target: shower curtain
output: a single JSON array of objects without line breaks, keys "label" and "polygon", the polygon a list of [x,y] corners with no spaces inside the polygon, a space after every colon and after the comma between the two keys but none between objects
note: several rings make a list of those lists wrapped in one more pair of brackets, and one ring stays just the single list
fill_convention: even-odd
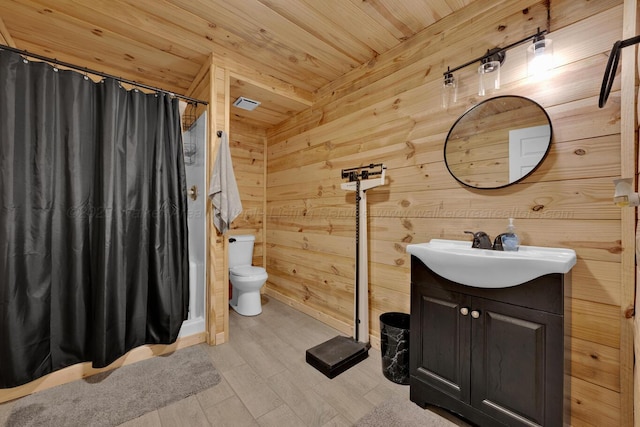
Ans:
[{"label": "shower curtain", "polygon": [[58,70],[46,63],[26,61],[21,55],[0,49],[0,389],[18,386],[51,372],[76,363],[91,361],[94,367],[104,367],[134,347],[152,343],[170,344],[176,340],[181,324],[187,318],[189,298],[186,183],[183,159],[178,100],[166,95],[123,90],[112,78],[96,83],[77,72]]}]

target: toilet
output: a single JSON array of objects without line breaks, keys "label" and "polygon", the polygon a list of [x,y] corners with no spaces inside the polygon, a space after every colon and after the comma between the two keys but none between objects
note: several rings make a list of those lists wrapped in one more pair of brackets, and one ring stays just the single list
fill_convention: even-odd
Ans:
[{"label": "toilet", "polygon": [[265,283],[268,276],[264,268],[255,266],[252,266],[253,250],[255,236],[251,235],[237,235],[229,238],[228,256],[229,276],[232,287],[232,297],[228,304],[239,314],[245,316],[254,316],[260,314],[262,310],[260,290]]}]

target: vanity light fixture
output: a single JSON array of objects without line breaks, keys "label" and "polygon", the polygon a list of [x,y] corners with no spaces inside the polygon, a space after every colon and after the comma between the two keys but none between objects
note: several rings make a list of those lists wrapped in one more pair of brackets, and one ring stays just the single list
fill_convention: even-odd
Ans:
[{"label": "vanity light fixture", "polygon": [[451,106],[457,102],[457,82],[452,73],[446,72],[444,75],[444,81],[442,87],[442,108],[446,110]]},{"label": "vanity light fixture", "polygon": [[444,94],[448,82],[455,81],[453,73],[461,69],[478,62],[482,65],[478,68],[479,78],[479,95],[483,96],[490,90],[494,91],[500,88],[500,69],[506,57],[506,51],[528,41],[533,41],[533,45],[529,47],[528,59],[531,63],[528,66],[528,73],[536,73],[548,71],[553,65],[553,58],[552,41],[544,36],[549,31],[538,28],[537,32],[523,39],[501,48],[496,48],[488,50],[486,54],[453,68],[448,67],[443,74],[444,78],[443,89],[443,108],[446,108],[444,102]]},{"label": "vanity light fixture", "polygon": [[[490,56],[486,56],[481,60],[481,64],[477,70],[479,78],[478,95],[483,96],[490,94],[500,89],[500,68],[505,56],[504,51]],[[490,50],[489,52],[486,54],[490,54]]]},{"label": "vanity light fixture", "polygon": [[546,76],[546,75],[553,67],[553,44],[551,39],[547,39],[542,35],[536,35],[533,40],[533,42],[527,49],[527,62],[528,76],[540,79]]},{"label": "vanity light fixture", "polygon": [[619,207],[636,206],[640,205],[640,197],[638,193],[634,192],[632,187],[633,183],[633,178],[623,178],[621,179],[617,179],[613,181],[615,186],[614,203]]}]

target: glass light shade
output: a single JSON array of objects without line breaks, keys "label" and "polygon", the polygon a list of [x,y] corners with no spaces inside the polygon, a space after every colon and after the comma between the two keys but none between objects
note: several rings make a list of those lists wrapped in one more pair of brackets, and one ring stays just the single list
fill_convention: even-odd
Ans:
[{"label": "glass light shade", "polygon": [[480,65],[478,69],[479,81],[479,86],[478,95],[483,96],[491,94],[500,89],[500,61],[488,61]]},{"label": "glass light shade", "polygon": [[527,60],[528,76],[537,78],[544,77],[553,67],[553,41],[547,38],[542,38],[544,39],[534,41],[527,49]]},{"label": "glass light shade", "polygon": [[457,82],[452,74],[445,74],[444,81],[442,87],[442,101],[441,105],[443,109],[447,109],[451,106],[457,102]]}]

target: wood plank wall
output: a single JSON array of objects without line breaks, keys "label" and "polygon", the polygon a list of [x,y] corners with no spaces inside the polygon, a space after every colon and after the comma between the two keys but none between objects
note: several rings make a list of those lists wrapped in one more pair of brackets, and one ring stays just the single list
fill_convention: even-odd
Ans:
[{"label": "wood plank wall", "polygon": [[265,242],[264,231],[265,193],[265,163],[266,129],[245,124],[240,120],[235,120],[232,116],[230,124],[230,146],[234,170],[244,210],[232,224],[229,235],[251,234],[256,237],[253,255],[253,265],[265,267]]},{"label": "wood plank wall", "polygon": [[[621,327],[624,312],[633,302],[627,300],[629,284],[622,283],[621,260],[626,248],[621,245],[621,212],[612,204],[612,179],[620,176],[620,87],[618,78],[607,106],[599,110],[597,98],[608,53],[613,43],[622,37],[623,0],[504,0],[473,3],[459,12],[440,21],[392,51],[351,72],[320,90],[312,107],[268,132],[267,169],[267,293],[347,333],[351,334],[353,300],[355,205],[354,196],[341,191],[340,169],[380,161],[387,165],[388,185],[369,192],[370,316],[371,338],[375,347],[379,341],[379,314],[390,311],[409,312],[410,269],[405,245],[438,238],[467,240],[462,230],[483,230],[493,236],[505,230],[508,218],[513,216],[523,244],[575,248],[578,258],[571,285],[566,287],[566,424],[583,426],[630,425],[632,406],[628,374],[633,358],[619,349],[628,349],[629,329]],[[461,186],[448,174],[443,159],[443,143],[450,126],[465,109],[481,100],[475,94],[475,66],[456,74],[461,82],[459,103],[445,112],[439,107],[442,72],[483,54],[489,47],[503,46],[534,33],[537,27],[550,29],[555,48],[556,68],[545,82],[537,83],[526,79],[525,45],[509,50],[502,72],[503,85],[500,93],[527,96],[544,106],[551,118],[554,132],[551,150],[543,165],[529,179],[500,190],[474,190]]]},{"label": "wood plank wall", "polygon": [[[621,91],[621,177],[637,177],[638,170],[638,50],[636,45],[625,49],[622,53],[622,57],[620,69]],[[633,305],[621,308],[625,311],[626,322],[621,322],[621,377],[634,377],[633,384],[629,381],[623,381],[621,392],[626,395],[630,395],[633,402],[635,418],[635,426],[640,426],[640,403],[637,399],[640,395],[640,370],[634,364],[634,356],[640,354],[640,332],[637,315]],[[637,308],[640,299],[636,291],[638,270],[636,261],[638,252],[638,236],[637,209],[632,208],[621,209],[622,243],[624,248],[634,248],[635,252],[628,250],[623,252],[622,265],[623,301],[634,301]],[[636,36],[640,27],[639,0],[624,0],[623,19],[623,40]],[[635,287],[625,286],[625,283],[636,283]],[[627,335],[633,335],[633,339],[623,340]],[[639,187],[637,178],[634,181],[634,188]],[[624,424],[628,421],[623,419]]]},{"label": "wood plank wall", "polygon": [[[254,251],[253,265],[265,266],[266,256],[264,231],[266,172],[265,154],[266,150],[266,129],[244,123],[242,119],[232,114],[229,93],[231,77],[231,72],[228,68],[217,65],[220,60],[213,55],[209,61],[203,65],[188,91],[189,96],[209,102],[208,108],[199,104],[197,116],[207,110],[209,115],[209,139],[207,181],[209,181],[219,146],[218,129],[228,132],[231,155],[243,207],[243,212],[231,225],[227,235],[252,234],[256,236]],[[221,344],[229,340],[228,310],[228,298],[227,244],[225,237],[218,232],[212,224],[212,205],[207,202],[208,263],[207,277],[208,313],[208,331],[210,344]]]},{"label": "wood plank wall", "polygon": [[[209,102],[209,106],[198,105],[197,115],[206,112],[208,123],[207,182],[209,182],[219,146],[219,139],[216,134],[219,130],[228,132],[229,99],[228,92],[228,71],[221,67],[217,66],[215,57],[211,56],[207,62],[203,65],[191,85],[188,92],[189,96]],[[227,306],[228,288],[223,285],[227,281],[226,250],[223,236],[217,232],[212,221],[212,204],[207,202],[207,234],[208,238],[207,257],[207,331],[209,344],[221,344],[228,341],[228,310]],[[208,188],[203,192],[208,194]]]}]

